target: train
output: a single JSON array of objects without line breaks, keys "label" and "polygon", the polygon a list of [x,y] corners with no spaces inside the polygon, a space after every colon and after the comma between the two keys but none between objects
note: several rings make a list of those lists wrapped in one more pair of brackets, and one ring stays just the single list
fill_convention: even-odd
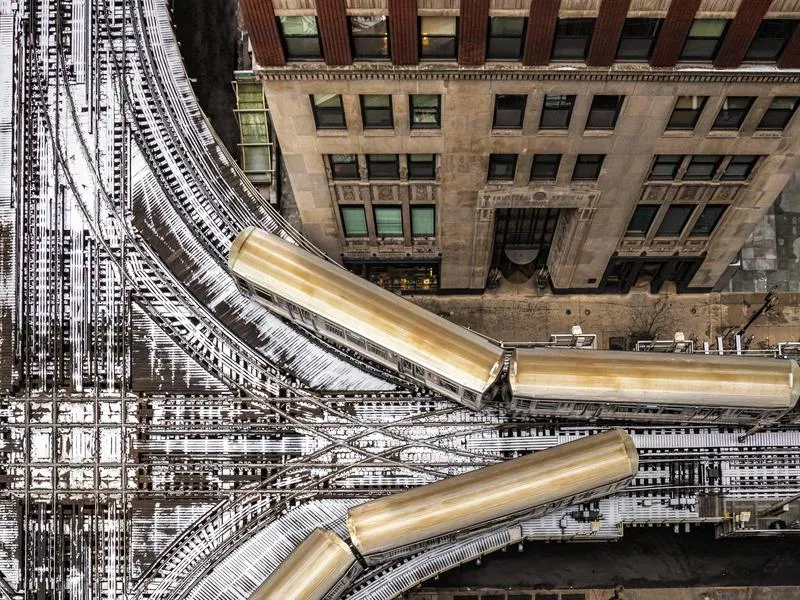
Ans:
[{"label": "train", "polygon": [[800,369],[796,361],[697,354],[675,354],[541,348],[516,348],[494,343],[472,331],[456,325],[336,265],[266,231],[253,227],[242,230],[231,244],[228,269],[240,290],[285,318],[394,371],[402,377],[476,411],[491,403],[504,403],[512,412],[538,416],[599,421],[604,419],[685,423],[767,425],[778,421],[793,410],[800,396]]},{"label": "train", "polygon": [[332,600],[340,595],[365,567],[396,559],[419,551],[424,548],[464,538],[502,523],[510,523],[611,494],[627,485],[638,471],[639,457],[633,439],[622,429],[614,429],[584,437],[520,457],[364,503],[349,509],[346,518],[347,540],[330,529],[318,528],[303,540],[251,596],[249,600]]}]

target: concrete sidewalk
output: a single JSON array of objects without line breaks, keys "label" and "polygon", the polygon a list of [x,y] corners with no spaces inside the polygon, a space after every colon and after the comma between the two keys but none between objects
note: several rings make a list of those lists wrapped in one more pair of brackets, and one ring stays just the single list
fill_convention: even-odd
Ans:
[{"label": "concrete sidewalk", "polygon": [[[515,286],[504,281],[500,289],[477,296],[407,296],[410,300],[460,325],[468,327],[493,338],[505,341],[546,341],[551,333],[570,333],[572,325],[580,325],[585,333],[598,334],[598,349],[608,349],[610,338],[643,339],[654,336],[660,339],[672,339],[676,331],[681,331],[699,347],[707,340],[714,346],[717,336],[739,327],[762,305],[764,295],[760,293],[716,293],[699,295],[673,294],[652,295],[639,292],[622,296],[600,295],[542,295],[528,285]],[[750,348],[755,349],[783,342],[800,340],[800,293],[779,294],[779,302],[773,310],[759,318],[748,330],[746,337],[754,336]]]}]

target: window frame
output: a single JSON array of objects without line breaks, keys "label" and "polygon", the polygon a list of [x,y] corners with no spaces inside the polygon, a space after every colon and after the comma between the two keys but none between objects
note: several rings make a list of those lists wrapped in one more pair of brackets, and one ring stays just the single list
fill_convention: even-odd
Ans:
[{"label": "window frame", "polygon": [[[800,19],[762,19],[750,44],[743,58],[743,62],[752,63],[777,62],[792,38],[796,34],[798,26],[800,28]],[[787,35],[783,38],[779,38],[771,37],[760,39],[759,35],[764,27],[775,22],[786,23],[794,23]],[[777,50],[771,52],[769,58],[749,56],[755,44],[764,40],[781,40],[780,44]]]},{"label": "window frame", "polygon": [[[646,204],[638,204],[635,208],[624,233],[624,237],[631,237],[646,238],[662,205],[658,204]],[[651,211],[645,227],[641,230],[632,230],[631,227],[640,209],[645,209]]]},{"label": "window frame", "polygon": [[[626,98],[624,95],[596,94],[598,95],[593,95],[584,130],[613,131],[615,128]],[[606,111],[609,109],[595,109],[595,101],[599,98],[616,98],[617,101],[610,127],[604,124],[603,126],[591,124],[593,113],[597,114],[602,111]]]},{"label": "window frame", "polygon": [[[584,153],[586,154],[578,154],[573,169],[571,181],[597,181],[599,179],[606,156],[605,154]],[[599,157],[599,161],[597,161],[596,171],[593,177],[576,177],[576,173],[580,168],[592,163],[586,160],[586,157]]]},{"label": "window frame", "polygon": [[[553,41],[550,54],[550,62],[585,62],[588,54],[597,20],[596,18],[558,18],[553,35]],[[583,50],[581,56],[555,56],[560,42],[567,40],[575,40],[578,39],[585,39]],[[590,24],[591,26],[587,36],[571,36],[559,35],[559,28],[563,25],[574,25],[577,24]]]},{"label": "window frame", "polygon": [[[518,130],[523,128],[526,107],[528,98],[528,94],[494,94],[494,103],[492,129],[511,130]],[[507,112],[518,110],[518,124],[514,125],[498,125],[499,98],[507,98],[522,99],[521,107],[517,109],[501,109]]]},{"label": "window frame", "polygon": [[[441,129],[442,98],[442,94],[409,94],[410,129]],[[437,104],[434,113],[436,117],[436,124],[434,125],[414,123],[414,114],[417,109],[414,105],[414,98],[419,96],[431,96],[437,98]],[[428,110],[426,107],[424,110]]]},{"label": "window frame", "polygon": [[[406,155],[406,159],[408,179],[414,181],[433,181],[436,177],[436,166],[437,158],[435,153],[410,153]],[[412,164],[416,163],[418,164],[423,162],[429,162],[430,166],[430,176],[424,176],[414,175],[413,171]],[[431,156],[431,161],[416,161],[412,160],[411,156]]]},{"label": "window frame", "polygon": [[[696,127],[699,120],[706,106],[710,96],[702,96],[688,95],[686,96],[679,96],[676,100],[665,128],[665,130],[674,130],[693,131]],[[672,121],[678,111],[680,111],[680,115],[692,113],[694,116],[691,126],[671,126]],[[681,98],[697,98],[702,99],[698,108],[694,109],[689,109],[679,108],[678,104]]]},{"label": "window frame", "polygon": [[[704,206],[700,214],[688,234],[688,237],[711,237],[727,211],[730,205],[722,203],[709,203]],[[703,229],[703,231],[698,231],[698,226],[703,217],[710,208],[721,209],[709,227]]]},{"label": "window frame", "polygon": [[[411,238],[433,238],[437,236],[436,217],[436,204],[409,204],[410,212],[410,220]],[[416,233],[414,226],[414,210],[426,210],[430,209],[433,213],[433,220],[432,218],[433,229],[431,233]]]},{"label": "window frame", "polygon": [[[395,181],[400,179],[399,172],[399,154],[383,153],[371,153],[366,154],[367,174],[369,180],[378,180]],[[391,176],[377,176],[374,171],[373,163],[380,164],[390,164],[393,162],[395,169]],[[378,156],[394,156],[394,161],[388,161],[374,160]]]},{"label": "window frame", "polygon": [[[369,229],[366,217],[366,209],[364,205],[358,204],[339,204],[339,210],[342,227],[342,232],[345,238],[357,238],[361,239],[369,237]],[[365,234],[349,234],[347,230],[345,215],[345,211],[352,209],[360,209],[363,216],[365,230]]]},{"label": "window frame", "polygon": [[[755,170],[761,158],[761,155],[733,155],[720,176],[720,181],[747,181]],[[746,169],[743,176],[738,176],[728,175],[729,170],[733,164],[740,165],[746,165]],[[750,158],[748,162],[738,160],[745,158]]]},{"label": "window frame", "polygon": [[[315,125],[317,130],[347,130],[347,121],[344,109],[343,98],[341,94],[310,94],[309,96]],[[321,123],[320,116],[320,110],[333,113],[333,109],[325,108],[320,108],[316,103],[315,96],[333,96],[338,97],[339,101],[338,111],[341,117],[341,125],[330,125]]]},{"label": "window frame", "polygon": [[[680,237],[685,230],[692,216],[697,208],[698,204],[682,203],[677,203],[675,204],[670,204],[659,223],[658,228],[654,234],[654,238],[671,238]],[[688,212],[686,214],[680,227],[676,233],[662,233],[662,229],[666,220],[669,216],[670,211],[679,209],[680,208],[688,208]]]},{"label": "window frame", "polygon": [[[391,61],[391,44],[389,24],[389,15],[352,15],[347,18],[352,56],[354,61]],[[353,28],[353,19],[369,19],[377,17],[382,18],[385,25],[386,32],[384,35],[374,34],[355,34]],[[358,52],[357,40],[376,40],[379,39],[386,39],[386,54],[370,53],[362,53]]]},{"label": "window frame", "polygon": [[[538,153],[533,155],[529,180],[531,182],[551,181],[555,181],[557,178],[563,156],[563,154]],[[556,157],[554,161],[550,163],[544,163],[552,165],[552,176],[548,177],[533,177],[537,166],[537,160],[541,157]]]},{"label": "window frame", "polygon": [[[377,238],[401,238],[405,236],[405,229],[403,221],[402,206],[401,204],[372,204],[373,216],[375,227],[375,234]],[[400,216],[400,228],[401,230],[399,234],[394,233],[390,234],[382,234],[380,231],[380,222],[378,216],[378,212],[382,210],[387,210],[398,211]]]},{"label": "window frame", "polygon": [[[625,18],[620,35],[620,39],[615,54],[615,61],[622,62],[646,62],[650,60],[654,48],[662,27],[664,19],[660,18]],[[644,56],[630,57],[620,57],[620,50],[623,44],[627,40],[650,40],[649,46]],[[655,22],[655,30],[652,36],[625,36],[625,27],[630,24],[634,24],[634,22]]]},{"label": "window frame", "polygon": [[[419,59],[421,62],[426,61],[446,61],[457,60],[458,55],[459,33],[460,20],[458,16],[432,16],[418,16],[418,38]],[[431,35],[424,35],[422,24],[424,18],[452,18],[455,22],[455,31],[454,35],[441,35],[437,34]],[[452,39],[453,47],[453,53],[425,53],[424,38],[435,39]]]},{"label": "window frame", "polygon": [[[659,154],[654,157],[648,177],[648,181],[666,181],[675,180],[678,172],[686,157],[686,155],[669,154]],[[670,176],[656,176],[654,173],[657,167],[671,164],[668,160],[661,160],[667,157],[676,157],[678,160],[674,163],[674,167]]]},{"label": "window frame", "polygon": [[[789,124],[796,113],[798,108],[800,105],[800,96],[775,96],[767,109],[764,113],[756,129],[759,131],[784,131]],[[777,113],[775,112],[785,113],[784,121],[781,127],[764,127],[763,124],[770,113]],[[772,106],[776,100],[794,98],[794,103],[792,109],[773,109]]]},{"label": "window frame", "polygon": [[[359,94],[359,102],[361,110],[362,125],[365,130],[390,130],[394,129],[393,104],[393,100],[391,94]],[[370,124],[368,117],[368,111],[373,112],[385,111],[388,110],[389,124]],[[368,97],[381,97],[388,98],[388,109],[384,107],[376,108],[366,106],[366,101]]]},{"label": "window frame", "polygon": [[[755,96],[726,96],[723,101],[723,103],[719,110],[711,127],[711,131],[739,131],[751,110],[756,98]],[[733,126],[721,126],[717,124],[724,113],[730,113],[734,111],[739,111],[740,114],[737,125]],[[726,109],[725,104],[732,98],[748,100],[746,107],[742,109]]]},{"label": "window frame", "polygon": [[[539,129],[550,130],[568,130],[571,123],[571,119],[574,109],[576,99],[576,95],[551,94],[545,96],[542,102],[542,106],[539,124]],[[552,126],[544,124],[546,114],[561,113],[566,110],[566,123],[562,126]],[[569,108],[548,108],[547,103],[550,98],[568,99],[569,104]]]},{"label": "window frame", "polygon": [[[287,61],[302,61],[317,62],[324,60],[319,25],[319,20],[316,15],[286,15],[282,16],[276,16],[277,26],[281,44],[283,48]],[[287,36],[284,31],[284,19],[294,19],[313,18],[316,29],[316,35],[291,35]],[[292,38],[303,39],[315,39],[318,52],[313,55],[294,55],[290,50],[289,40]]]},{"label": "window frame", "polygon": [[[519,155],[512,153],[491,153],[489,156],[489,160],[486,180],[490,182],[511,182],[515,181]],[[504,164],[509,165],[510,163],[512,172],[510,177],[500,177],[495,173],[493,176],[493,168]],[[508,159],[508,157],[513,157],[513,160]]]},{"label": "window frame", "polygon": [[[485,61],[512,61],[521,60],[524,49],[527,32],[528,22],[528,17],[490,16],[487,27],[486,54]],[[492,35],[492,23],[494,19],[518,19],[522,20],[522,30],[520,36],[508,35],[507,34],[501,35]],[[519,48],[517,52],[513,53],[508,53],[492,56],[492,40],[517,40]]]},{"label": "window frame", "polygon": [[[682,178],[685,181],[710,181],[714,179],[719,170],[720,165],[725,155],[699,154],[694,154],[690,159]],[[713,164],[714,166],[712,171],[708,177],[696,177],[691,175],[691,170],[694,164]],[[703,159],[715,157],[716,161],[712,162],[706,161]]]},{"label": "window frame", "polygon": [[[717,56],[723,40],[727,33],[731,23],[731,19],[701,18],[694,18],[678,57],[679,62],[712,62]],[[691,36],[691,31],[697,21],[726,21],[719,36]],[[690,55],[686,56],[686,47],[692,40],[700,40],[704,41],[717,40],[709,56]]]},{"label": "window frame", "polygon": [[[360,176],[358,160],[358,155],[350,153],[335,153],[327,155],[329,168],[331,172],[332,181],[348,181],[359,180]],[[355,167],[355,171],[352,177],[348,176],[337,176],[337,170],[335,166],[337,164],[353,165]],[[353,162],[339,163],[334,162],[334,156],[353,156]]]}]

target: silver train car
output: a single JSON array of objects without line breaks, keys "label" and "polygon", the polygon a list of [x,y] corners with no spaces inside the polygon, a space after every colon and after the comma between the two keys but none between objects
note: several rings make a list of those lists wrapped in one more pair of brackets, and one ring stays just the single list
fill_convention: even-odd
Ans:
[{"label": "silver train car", "polygon": [[394,370],[412,380],[473,409],[480,409],[488,401],[503,367],[504,351],[480,336],[445,320],[414,304],[265,231],[251,227],[241,232],[232,244],[228,266],[239,287],[275,312],[293,321]]},{"label": "silver train car", "polygon": [[794,408],[800,396],[800,368],[796,361],[698,354],[681,354],[560,349],[518,349],[510,364],[509,381],[512,393],[511,410],[539,416],[578,418],[593,420],[603,419],[735,424],[774,423]]},{"label": "silver train car", "polygon": [[347,515],[347,526],[351,544],[357,555],[335,533],[325,530],[316,529],[258,589],[250,600],[332,600],[340,594],[354,572],[357,558],[370,566],[416,552],[430,546],[465,537],[502,522],[537,516],[556,509],[611,494],[625,485],[636,475],[638,468],[638,453],[630,436],[622,430],[616,429],[556,446],[521,457],[365,503],[350,509]]}]

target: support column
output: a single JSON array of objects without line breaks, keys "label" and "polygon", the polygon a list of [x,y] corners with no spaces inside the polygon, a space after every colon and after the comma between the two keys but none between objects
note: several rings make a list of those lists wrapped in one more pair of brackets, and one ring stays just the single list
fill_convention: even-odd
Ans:
[{"label": "support column", "polygon": [[529,18],[523,58],[523,64],[527,66],[545,65],[549,63],[552,49],[555,30],[557,23],[560,0],[535,0],[530,3]]},{"label": "support column", "polygon": [[388,4],[389,12],[389,22],[392,63],[398,65],[415,65],[419,63],[419,41],[417,11],[417,0],[389,0]]},{"label": "support column", "polygon": [[660,32],[649,65],[656,67],[670,67],[676,65],[700,4],[702,0],[673,0],[670,4],[666,18]]},{"label": "support column", "polygon": [[459,64],[470,66],[481,66],[485,61],[489,14],[489,0],[461,0],[460,5],[458,60]]},{"label": "support column", "polygon": [[779,58],[776,65],[780,68],[790,69],[791,68],[796,69],[800,68],[800,26],[796,28],[796,29],[792,37]]},{"label": "support column", "polygon": [[713,63],[716,68],[730,68],[737,67],[741,64],[762,20],[766,14],[773,0],[748,0],[741,3],[734,19],[726,33],[718,54]]},{"label": "support column", "polygon": [[591,66],[611,66],[614,60],[622,31],[631,0],[603,0],[600,9],[596,22],[587,60],[587,64]]},{"label": "support column", "polygon": [[261,66],[284,66],[286,61],[278,29],[272,0],[241,0],[241,8],[256,60]]}]

